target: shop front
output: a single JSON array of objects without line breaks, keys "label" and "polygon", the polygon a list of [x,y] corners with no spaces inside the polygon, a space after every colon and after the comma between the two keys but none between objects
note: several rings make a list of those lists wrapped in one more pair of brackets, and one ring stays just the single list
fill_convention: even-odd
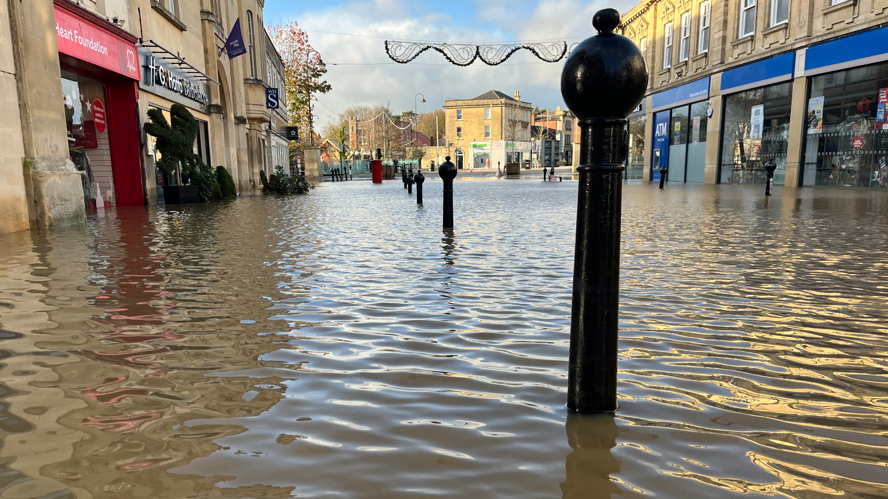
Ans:
[{"label": "shop front", "polygon": [[472,168],[477,169],[496,168],[500,168],[512,163],[523,164],[525,159],[529,159],[531,148],[531,142],[505,141],[495,141],[491,142],[470,142],[471,160]]},{"label": "shop front", "polygon": [[888,124],[886,118],[888,103],[888,62],[888,47],[884,42],[888,36],[888,28],[881,28],[807,48],[805,56],[805,75],[808,79],[808,92],[805,129],[804,156],[801,185],[844,187],[888,188]]},{"label": "shop front", "polygon": [[708,77],[656,94],[652,95],[652,110],[654,114],[654,136],[651,160],[651,181],[659,181],[661,167],[668,167],[666,181],[679,182],[703,182],[704,178],[707,127],[708,121],[710,79]]},{"label": "shop front", "polygon": [[[152,109],[160,110],[168,122],[171,122],[170,109],[173,104],[180,104],[188,108],[197,121],[198,131],[192,150],[204,164],[213,166],[209,128],[209,92],[208,82],[215,82],[169,50],[152,41],[145,41],[138,49],[139,59],[144,70],[139,82],[141,118],[144,123],[148,121],[147,112]],[[165,185],[178,185],[182,182],[179,173],[164,175],[158,170],[145,181],[155,187],[159,201],[163,201],[163,192],[161,188]],[[161,156],[156,147],[156,138],[146,134],[147,145],[144,160],[147,165],[155,165]]]},{"label": "shop front", "polygon": [[719,179],[721,183],[741,183],[762,184],[767,182],[766,164],[775,164],[774,184],[783,186],[786,182],[787,152],[790,133],[790,115],[792,95],[792,80],[796,53],[787,53],[725,72],[722,76],[721,93],[724,97],[721,154],[719,164]]},{"label": "shop front", "polygon": [[67,1],[56,0],[54,6],[62,85],[61,92],[68,134],[69,156],[82,175],[85,202],[92,210],[118,205],[138,205],[145,204],[139,148],[139,126],[135,110],[138,96],[137,84],[141,75],[134,37],[99,17]]}]

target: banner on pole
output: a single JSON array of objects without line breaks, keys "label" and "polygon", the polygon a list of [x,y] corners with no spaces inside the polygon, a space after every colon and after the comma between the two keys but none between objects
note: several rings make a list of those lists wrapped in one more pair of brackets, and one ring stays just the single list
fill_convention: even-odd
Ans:
[{"label": "banner on pole", "polygon": [[247,52],[241,32],[240,23],[240,19],[238,18],[233,27],[225,45],[229,59],[232,59],[246,53]]}]

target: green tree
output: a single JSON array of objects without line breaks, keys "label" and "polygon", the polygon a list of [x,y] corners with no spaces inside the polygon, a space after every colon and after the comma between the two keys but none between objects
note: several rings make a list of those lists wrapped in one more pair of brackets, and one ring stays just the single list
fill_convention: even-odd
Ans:
[{"label": "green tree", "polygon": [[148,112],[149,122],[144,125],[145,132],[156,138],[156,146],[160,156],[156,163],[156,167],[169,179],[174,172],[178,172],[182,168],[200,161],[194,158],[193,147],[198,131],[198,125],[197,121],[186,107],[179,104],[173,104],[170,110],[171,123],[168,123],[162,111],[152,107]]},{"label": "green tree", "polygon": [[445,137],[446,126],[445,125],[445,114],[443,110],[437,109],[432,112],[425,114],[421,116],[415,130],[435,140],[443,140]]}]

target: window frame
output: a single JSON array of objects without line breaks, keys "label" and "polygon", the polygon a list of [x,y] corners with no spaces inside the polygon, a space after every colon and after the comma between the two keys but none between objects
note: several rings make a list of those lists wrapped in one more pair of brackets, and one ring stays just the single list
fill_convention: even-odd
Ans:
[{"label": "window frame", "polygon": [[257,76],[255,56],[254,38],[253,17],[253,13],[249,10],[247,10],[248,39],[248,48],[251,78],[256,79]]},{"label": "window frame", "polygon": [[461,109],[457,109],[456,112],[456,120],[460,120],[460,122],[463,118],[462,115],[462,111]]},{"label": "window frame", "polygon": [[483,118],[486,120],[490,120],[491,118],[491,108],[485,108],[484,113],[485,117]]},{"label": "window frame", "polygon": [[[740,0],[740,9],[739,28],[738,39],[754,35],[755,29],[755,18],[756,14],[755,11],[757,4],[757,0]],[[746,15],[750,9],[753,13],[752,18],[753,20],[751,28],[747,27],[745,22],[747,17]]]},{"label": "window frame", "polygon": [[[770,26],[772,27],[776,26],[780,24],[788,23],[790,6],[791,6],[790,0],[771,0],[771,5]],[[780,1],[785,1],[787,5],[786,14],[786,18],[782,20],[778,21],[777,16],[778,6]]]},{"label": "window frame", "polygon": [[671,68],[672,51],[674,38],[673,22],[671,21],[664,25],[664,51],[663,70]]},{"label": "window frame", "polygon": [[687,11],[681,15],[681,24],[680,55],[679,62],[687,61],[689,57],[690,47],[691,19],[690,11]]},{"label": "window frame", "polygon": [[462,127],[458,126],[456,128],[456,134],[457,138],[461,138],[462,134]]},{"label": "window frame", "polygon": [[491,136],[491,127],[488,125],[487,124],[484,128],[484,137],[485,139],[489,139]]},{"label": "window frame", "polygon": [[[711,2],[708,0],[700,3],[700,25],[698,33],[698,54],[708,53],[711,18]],[[705,40],[705,49],[703,46]]]},{"label": "window frame", "polygon": [[640,50],[643,56],[645,55],[647,46],[647,38],[646,36],[641,38],[639,45]]}]

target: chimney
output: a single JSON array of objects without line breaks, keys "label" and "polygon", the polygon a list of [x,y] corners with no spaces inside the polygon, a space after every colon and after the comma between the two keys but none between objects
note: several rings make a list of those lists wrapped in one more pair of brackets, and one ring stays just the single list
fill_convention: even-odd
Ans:
[{"label": "chimney", "polygon": [[517,89],[514,93],[514,99],[518,101],[520,101],[520,93]]}]

